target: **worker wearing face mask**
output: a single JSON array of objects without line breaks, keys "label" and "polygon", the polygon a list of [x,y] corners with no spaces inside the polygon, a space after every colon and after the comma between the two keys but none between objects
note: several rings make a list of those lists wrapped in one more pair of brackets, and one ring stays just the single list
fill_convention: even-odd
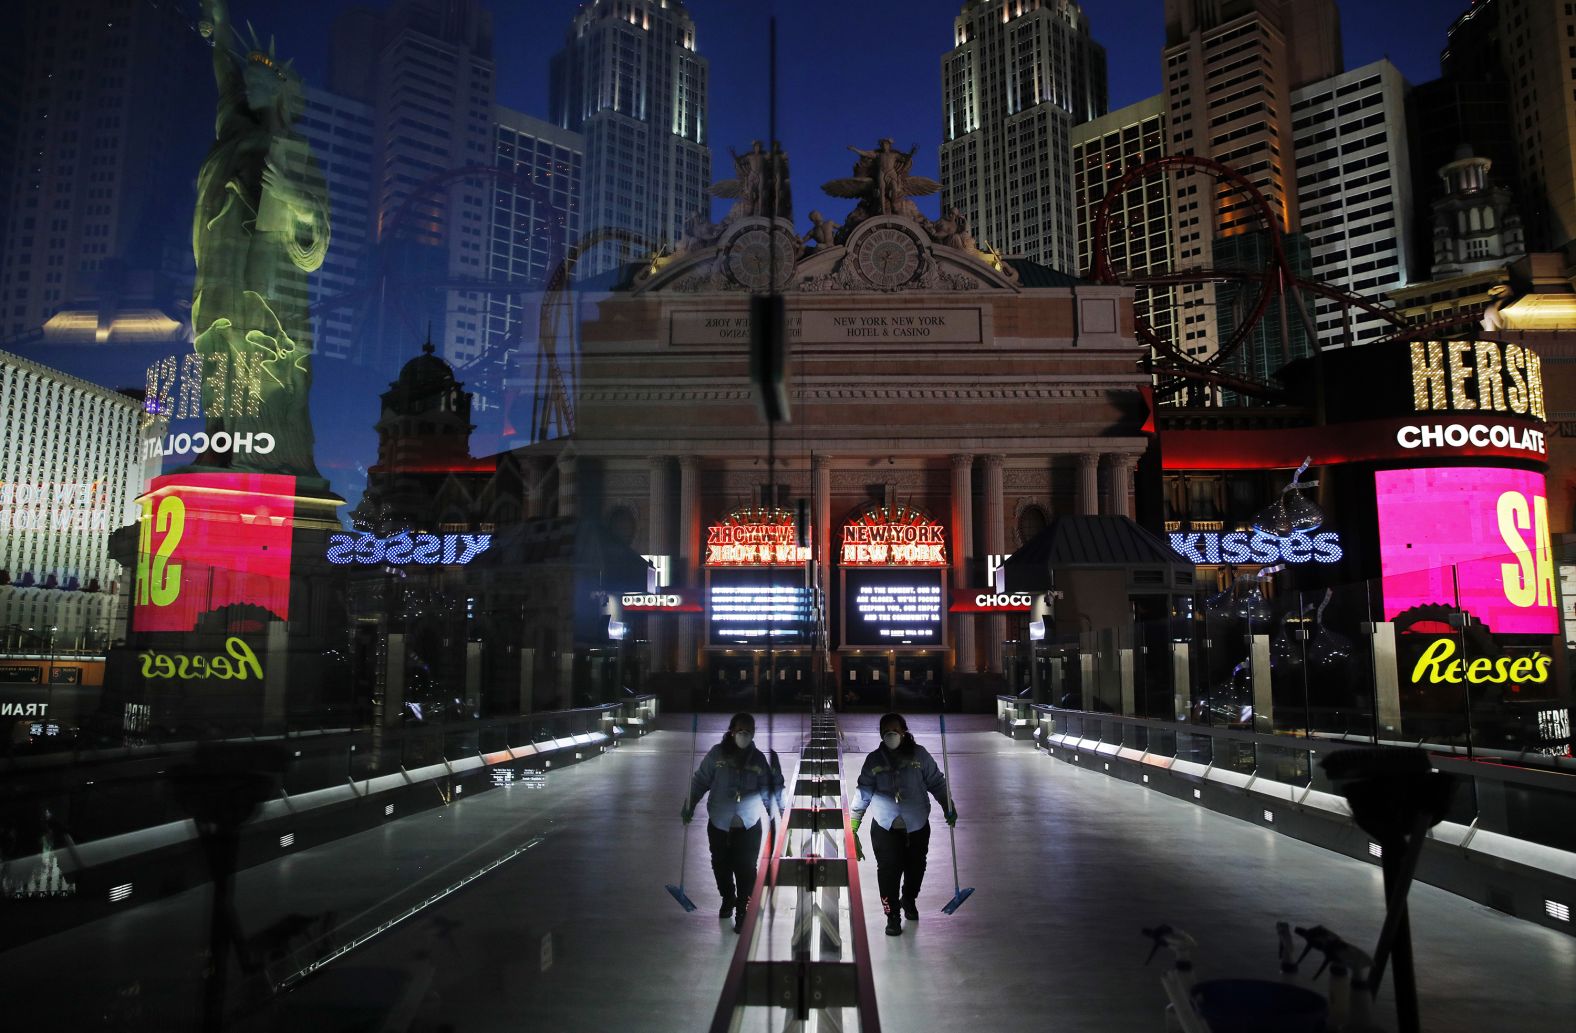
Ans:
[{"label": "worker wearing face mask", "polygon": [[888,935],[902,934],[901,917],[918,920],[917,900],[924,874],[931,830],[928,821],[930,806],[927,793],[939,802],[949,825],[956,824],[956,807],[949,807],[946,778],[929,752],[915,742],[902,715],[891,713],[880,718],[881,745],[866,757],[857,782],[858,794],[850,815],[860,861],[864,853],[857,836],[867,808],[872,810],[872,839],[877,861],[877,879]]},{"label": "worker wearing face mask", "polygon": [[734,917],[734,932],[740,931],[753,886],[762,838],[762,820],[774,804],[782,812],[784,779],[774,751],[770,762],[754,744],[755,721],[751,714],[741,713],[734,715],[720,743],[711,748],[692,777],[691,790],[681,810],[681,819],[688,824],[701,797],[709,793],[707,829],[712,868],[721,897],[720,918]]}]

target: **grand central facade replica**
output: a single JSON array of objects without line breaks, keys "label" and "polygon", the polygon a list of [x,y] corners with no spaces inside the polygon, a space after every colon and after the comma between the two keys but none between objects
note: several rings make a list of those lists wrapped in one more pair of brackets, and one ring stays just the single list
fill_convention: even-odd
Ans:
[{"label": "grand central facade replica", "polygon": [[[1086,284],[976,243],[957,212],[927,220],[908,197],[935,191],[935,182],[911,175],[912,157],[884,140],[874,150],[857,150],[853,176],[825,184],[826,193],[860,202],[841,227],[813,211],[803,233],[792,218],[786,154],[756,146],[736,159],[739,175],[712,188],[735,203],[720,224],[693,219],[685,239],[637,268],[610,292],[579,294],[575,430],[556,458],[557,508],[625,532],[659,570],[650,593],[609,592],[608,612],[615,632],[648,644],[648,687],[689,684],[713,704],[747,700],[769,685],[783,703],[802,693],[823,643],[843,702],[882,705],[952,686],[1000,687],[1008,641],[1026,633],[1027,604],[993,596],[991,569],[1059,514],[1132,515],[1134,467],[1146,449],[1143,351],[1134,338],[1131,289]],[[767,428],[750,379],[750,297],[769,291],[784,297],[788,423],[778,425],[769,470]]]}]

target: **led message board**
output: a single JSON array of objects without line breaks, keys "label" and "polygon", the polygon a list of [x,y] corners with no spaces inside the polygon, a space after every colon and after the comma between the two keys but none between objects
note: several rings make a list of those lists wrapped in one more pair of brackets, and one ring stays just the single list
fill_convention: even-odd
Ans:
[{"label": "led message board", "polygon": [[803,564],[810,559],[810,548],[797,544],[797,532],[794,515],[787,510],[760,507],[736,510],[721,522],[708,527],[706,566],[789,566]]},{"label": "led message board", "polygon": [[1554,565],[1549,536],[1545,480],[1542,474],[1512,469],[1461,467],[1381,471],[1375,473],[1385,620],[1418,606],[1458,605],[1496,634],[1554,634],[1558,626]]},{"label": "led message board", "polygon": [[945,567],[947,562],[943,527],[921,511],[906,506],[890,507],[871,508],[845,525],[842,538],[841,561],[844,566],[916,566]]},{"label": "led message board", "polygon": [[940,646],[943,642],[943,614],[945,607],[941,571],[889,569],[851,569],[844,572],[844,645],[864,647],[883,647],[917,645]]},{"label": "led message board", "polygon": [[110,504],[110,486],[108,481],[49,481],[40,483],[0,482],[0,531],[108,531],[121,522],[122,514],[112,512]]},{"label": "led message board", "polygon": [[776,579],[763,572],[718,570],[711,572],[708,579],[706,611],[709,643],[716,646],[794,645],[812,642],[814,625],[813,592],[787,573]]},{"label": "led message board", "polygon": [[192,632],[202,614],[236,603],[261,608],[279,620],[288,620],[292,539],[294,528],[295,477],[260,474],[182,474],[154,478],[150,492],[139,500],[139,540],[134,596],[133,626],[136,631]]}]

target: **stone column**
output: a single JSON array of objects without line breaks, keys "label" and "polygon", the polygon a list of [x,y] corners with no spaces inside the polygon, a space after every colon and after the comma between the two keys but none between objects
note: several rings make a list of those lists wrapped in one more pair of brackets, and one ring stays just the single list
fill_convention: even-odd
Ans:
[{"label": "stone column", "polygon": [[[984,545],[987,554],[1004,554],[1005,550],[1003,455],[994,454],[985,456],[984,513]],[[990,615],[988,648],[989,668],[990,673],[1002,673],[1004,669],[1003,641],[1006,633],[1006,616],[1003,612]]]},{"label": "stone column", "polygon": [[833,553],[832,535],[830,522],[832,457],[818,453],[812,457],[812,491],[813,521],[812,556],[817,563],[823,591],[829,591],[831,572],[835,570],[836,558]]},{"label": "stone column", "polygon": [[[654,555],[669,553],[668,543],[667,512],[668,459],[664,456],[652,456],[648,458],[649,468],[648,529],[648,553]],[[657,672],[670,671],[669,648],[672,626],[675,615],[652,613],[647,616],[651,669]]]},{"label": "stone column", "polygon": [[[972,498],[972,473],[974,458],[971,454],[956,454],[951,457],[952,480],[953,588],[975,587],[970,584],[968,560],[973,541]],[[955,631],[955,672],[962,674],[971,674],[976,672],[975,617],[971,614],[952,615]]]},{"label": "stone column", "polygon": [[[702,590],[700,576],[700,540],[699,461],[697,457],[686,455],[679,458],[680,478],[680,509],[674,575],[677,583],[697,592]],[[696,670],[697,634],[696,615],[682,613],[679,618],[678,653],[675,666],[678,672],[689,673]]]},{"label": "stone column", "polygon": [[1099,467],[1099,452],[1086,452],[1079,455],[1077,505],[1079,515],[1099,515],[1098,471]]},{"label": "stone column", "polygon": [[557,516],[561,518],[571,518],[577,516],[576,495],[576,472],[577,460],[573,457],[560,457],[558,464],[558,487]]},{"label": "stone column", "polygon": [[552,463],[546,460],[531,460],[523,470],[528,482],[525,486],[525,513],[528,518],[534,519],[548,516],[546,507],[547,482],[552,472]]},{"label": "stone column", "polygon": [[1111,472],[1110,480],[1111,484],[1110,515],[1132,518],[1133,514],[1132,499],[1132,486],[1134,467],[1134,458],[1130,455],[1122,453],[1108,455]]}]

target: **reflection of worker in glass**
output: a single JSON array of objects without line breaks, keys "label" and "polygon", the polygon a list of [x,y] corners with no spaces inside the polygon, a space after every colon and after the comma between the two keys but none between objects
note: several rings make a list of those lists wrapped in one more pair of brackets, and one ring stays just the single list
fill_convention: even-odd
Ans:
[{"label": "reflection of worker in glass", "polygon": [[708,835],[712,867],[721,898],[720,918],[734,917],[734,931],[739,932],[753,888],[762,835],[762,819],[775,801],[781,812],[784,778],[774,756],[770,763],[753,742],[755,723],[752,715],[740,712],[731,719],[729,728],[719,744],[711,748],[692,777],[691,790],[681,810],[681,818],[686,824],[692,819],[696,803],[709,792],[708,813]]},{"label": "reflection of worker in glass", "polygon": [[956,824],[956,808],[949,805],[946,778],[928,751],[915,742],[902,715],[891,713],[880,718],[881,745],[867,756],[857,782],[859,796],[852,809],[852,826],[856,839],[866,808],[873,808],[872,843],[876,854],[878,883],[882,906],[887,917],[886,934],[899,935],[902,930],[900,912],[911,921],[919,919],[916,901],[925,871],[931,830],[927,820],[930,809],[927,792],[942,805],[948,825]]}]

